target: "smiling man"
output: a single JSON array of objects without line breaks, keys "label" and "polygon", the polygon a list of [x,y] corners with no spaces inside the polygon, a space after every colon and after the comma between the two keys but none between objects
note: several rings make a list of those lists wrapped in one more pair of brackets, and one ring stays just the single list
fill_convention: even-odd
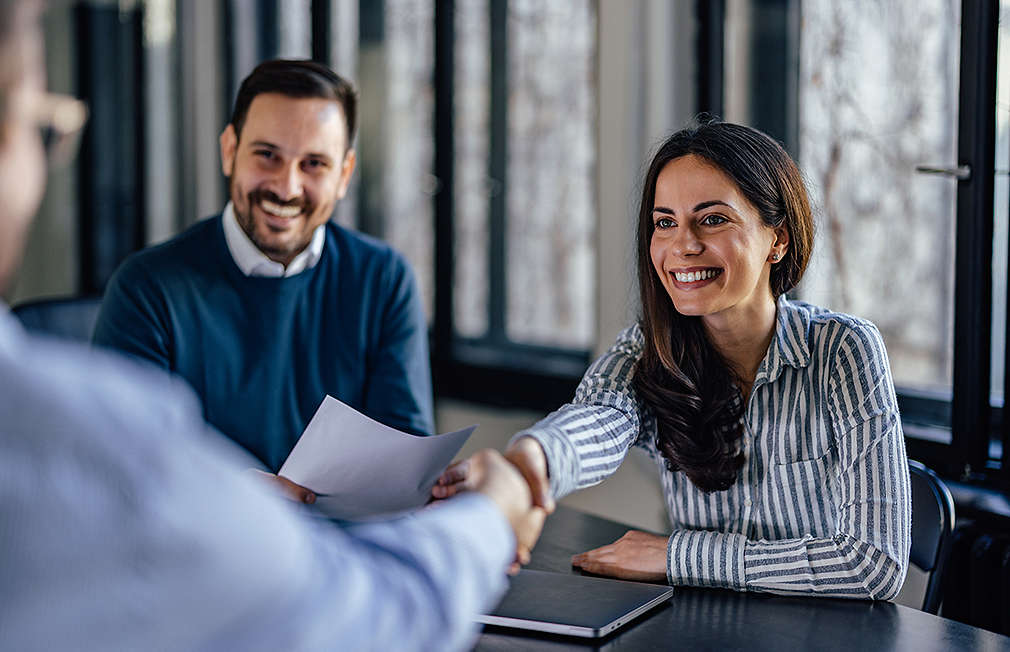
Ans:
[{"label": "smiling man", "polygon": [[[205,415],[212,424],[258,457],[266,468],[276,473],[324,396],[330,394],[382,423],[417,434],[431,434],[433,425],[426,322],[412,271],[402,256],[383,243],[345,229],[329,220],[336,204],[344,195],[355,166],[356,91],[347,81],[315,62],[278,60],[262,63],[242,82],[230,121],[219,138],[223,172],[229,178],[230,200],[220,215],[201,221],[171,241],[135,254],[126,260],[109,283],[94,341],[145,358],[187,379],[202,399]],[[312,493],[279,479],[294,497],[311,503]]]}]

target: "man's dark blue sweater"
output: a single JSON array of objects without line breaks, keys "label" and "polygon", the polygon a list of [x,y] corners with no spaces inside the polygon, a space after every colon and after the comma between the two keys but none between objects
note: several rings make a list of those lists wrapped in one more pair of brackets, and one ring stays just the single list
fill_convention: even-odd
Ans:
[{"label": "man's dark blue sweater", "polygon": [[384,424],[417,434],[431,434],[433,422],[426,322],[412,271],[402,256],[383,243],[328,222],[322,256],[314,267],[284,278],[245,276],[230,256],[220,215],[198,223],[169,242],[131,255],[119,268],[108,285],[93,341],[149,360],[185,378],[202,398],[206,420],[259,458],[273,472],[279,469],[324,396],[328,393]]}]

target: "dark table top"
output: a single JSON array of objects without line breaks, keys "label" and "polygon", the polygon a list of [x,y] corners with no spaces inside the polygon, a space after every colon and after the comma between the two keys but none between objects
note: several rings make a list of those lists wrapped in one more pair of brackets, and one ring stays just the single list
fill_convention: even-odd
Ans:
[{"label": "dark table top", "polygon": [[[1010,638],[893,603],[823,598],[785,597],[720,590],[678,587],[670,601],[606,638],[593,640],[521,632],[487,626],[474,649],[482,651],[599,650],[717,649],[722,650],[842,650],[846,652],[877,650],[1010,650]],[[579,573],[570,566],[570,555],[613,542],[627,531],[628,526],[560,506],[547,522],[528,568],[563,573]]]}]

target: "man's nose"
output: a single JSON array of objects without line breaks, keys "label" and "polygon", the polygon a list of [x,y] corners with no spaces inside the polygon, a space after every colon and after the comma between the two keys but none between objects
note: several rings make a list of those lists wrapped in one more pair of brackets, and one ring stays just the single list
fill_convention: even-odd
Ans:
[{"label": "man's nose", "polygon": [[282,168],[279,172],[275,181],[273,191],[282,201],[289,201],[301,197],[303,190],[303,184],[301,175],[301,171],[297,163],[293,161]]}]

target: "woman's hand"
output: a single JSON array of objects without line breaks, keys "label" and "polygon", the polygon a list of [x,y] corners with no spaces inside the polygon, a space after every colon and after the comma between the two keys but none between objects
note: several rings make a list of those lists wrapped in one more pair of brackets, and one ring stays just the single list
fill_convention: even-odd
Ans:
[{"label": "woman's hand", "polygon": [[[533,499],[533,505],[544,509],[547,514],[553,513],[556,504],[551,494],[546,456],[540,444],[531,437],[522,437],[505,451],[504,457],[516,467],[526,480]],[[432,496],[436,499],[448,498],[460,492],[472,488],[468,482],[469,460],[463,460],[449,466],[439,478],[432,490]]]},{"label": "woman's hand", "polygon": [[635,530],[631,530],[614,543],[573,556],[572,565],[590,573],[629,580],[665,582],[667,577],[666,558],[668,537],[661,536]]}]

